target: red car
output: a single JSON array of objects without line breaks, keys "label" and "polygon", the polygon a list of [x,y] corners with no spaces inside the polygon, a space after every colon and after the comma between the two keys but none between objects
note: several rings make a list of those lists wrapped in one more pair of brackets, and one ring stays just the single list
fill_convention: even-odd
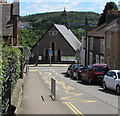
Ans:
[{"label": "red car", "polygon": [[86,68],[84,70],[81,75],[82,77],[81,76],[81,81],[87,81],[89,85],[90,84],[93,82],[98,82],[98,81],[102,82],[104,75],[111,69],[105,64],[92,64],[94,65],[90,65]]}]

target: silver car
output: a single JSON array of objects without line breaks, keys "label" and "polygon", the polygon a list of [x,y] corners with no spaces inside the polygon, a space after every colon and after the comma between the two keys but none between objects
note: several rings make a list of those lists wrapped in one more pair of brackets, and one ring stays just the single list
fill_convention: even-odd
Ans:
[{"label": "silver car", "polygon": [[111,71],[107,71],[109,72],[105,75],[102,83],[103,87],[104,90],[108,88],[114,90],[116,90],[117,94],[120,94],[120,70],[109,70]]}]

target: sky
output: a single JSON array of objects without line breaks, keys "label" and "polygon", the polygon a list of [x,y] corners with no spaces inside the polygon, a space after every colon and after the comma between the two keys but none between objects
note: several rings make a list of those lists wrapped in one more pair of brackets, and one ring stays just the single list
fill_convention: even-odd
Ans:
[{"label": "sky", "polygon": [[[66,11],[86,11],[84,12],[90,11],[98,13],[102,13],[103,10],[106,4],[106,3],[111,1],[116,3],[117,5],[118,3],[118,1],[120,1],[120,0],[23,0],[19,0],[20,2],[20,16],[24,16],[32,14],[40,13],[51,12],[63,11],[65,7]],[[9,2],[13,1],[14,0],[6,0]],[[15,1],[19,1],[17,0],[16,0]]]}]

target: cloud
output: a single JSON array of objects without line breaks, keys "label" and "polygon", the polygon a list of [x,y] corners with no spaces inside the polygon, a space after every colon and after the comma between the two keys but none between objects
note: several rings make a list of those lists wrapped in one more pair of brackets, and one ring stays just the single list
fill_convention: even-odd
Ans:
[{"label": "cloud", "polygon": [[[103,1],[103,0],[93,0],[92,2],[83,2],[83,0],[74,0],[76,1],[72,0],[64,0],[64,2],[62,1],[61,3],[61,0],[55,0],[56,2],[48,2],[49,0],[44,1],[46,0],[43,1],[45,2],[41,2],[44,0],[34,0],[34,3],[33,1],[31,2],[21,2],[21,10],[26,11],[27,15],[30,11],[30,14],[39,13],[50,12],[59,11],[63,11],[64,7],[65,7],[67,11],[91,11],[95,12],[100,13],[102,12],[105,6],[106,2],[98,2],[98,1]],[[21,12],[21,15],[25,15],[25,12]],[[88,0],[84,0],[85,1],[90,1]],[[50,1],[54,1],[54,0],[50,0]],[[106,1],[108,0],[104,0],[104,1]],[[27,0],[29,1],[31,0]],[[96,1],[97,1],[96,3],[95,1]]]},{"label": "cloud", "polygon": [[25,11],[20,11],[20,16],[24,16],[29,14],[33,14],[33,12]]},{"label": "cloud", "polygon": [[[21,2],[75,2],[73,1],[80,2],[110,2],[110,0],[91,0],[93,1],[89,0],[33,0],[35,1],[31,0],[25,0],[27,1],[23,0],[18,0]],[[114,0],[114,2],[118,3],[118,0]],[[10,1],[12,0],[7,0]]]}]

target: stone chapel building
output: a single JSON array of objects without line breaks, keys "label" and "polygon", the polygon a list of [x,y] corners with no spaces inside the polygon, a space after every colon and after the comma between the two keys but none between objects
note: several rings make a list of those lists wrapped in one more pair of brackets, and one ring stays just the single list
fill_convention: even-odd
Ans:
[{"label": "stone chapel building", "polygon": [[76,62],[76,58],[75,56],[80,56],[78,54],[76,55],[77,51],[80,51],[81,49],[81,43],[71,31],[69,28],[68,17],[68,16],[65,10],[64,11],[62,15],[62,19],[63,23],[61,24],[53,24],[43,36],[44,37],[40,38],[38,43],[34,46],[33,47],[31,51],[33,55],[33,58],[31,58],[31,62],[36,63],[34,62],[42,63],[49,63],[50,61],[50,48],[52,51],[51,61],[54,63],[64,63]]}]

